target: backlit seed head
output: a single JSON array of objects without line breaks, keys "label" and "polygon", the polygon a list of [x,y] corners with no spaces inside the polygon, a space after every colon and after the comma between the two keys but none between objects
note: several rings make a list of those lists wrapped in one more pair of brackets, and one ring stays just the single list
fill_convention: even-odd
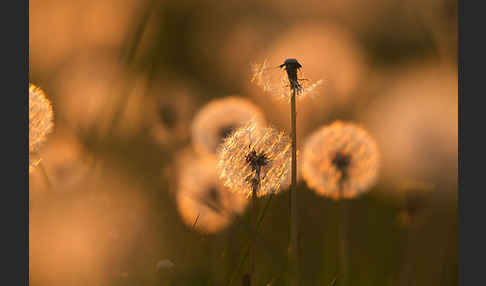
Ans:
[{"label": "backlit seed head", "polygon": [[[257,196],[262,196],[271,193],[277,193],[283,189],[288,183],[290,173],[291,153],[291,141],[289,137],[283,133],[269,127],[265,128],[258,125],[254,122],[250,122],[237,130],[224,140],[218,151],[218,168],[220,172],[220,177],[225,185],[235,191],[249,196],[251,195],[254,184],[258,183],[258,187]],[[256,176],[259,170],[260,177]]]},{"label": "backlit seed head", "polygon": [[229,190],[221,184],[218,177],[216,160],[212,157],[204,157],[199,159],[192,158],[190,161],[184,163],[178,178],[178,189],[176,195],[177,206],[180,213],[185,224],[198,230],[204,232],[216,232],[228,226],[234,218],[234,214],[239,214],[243,212],[247,204],[247,200],[243,195],[234,193]]},{"label": "backlit seed head", "polygon": [[40,158],[34,158],[39,149],[45,141],[48,134],[52,132],[54,126],[53,119],[53,111],[50,103],[41,89],[32,84],[29,84],[29,155],[33,157],[29,159],[29,171],[39,162]]},{"label": "backlit seed head", "polygon": [[248,100],[241,97],[232,96],[221,99],[214,100],[202,108],[193,120],[192,129],[192,140],[195,150],[203,154],[208,154],[215,155],[217,148],[223,141],[227,137],[235,130],[247,123],[248,121],[253,120],[259,124],[264,124],[266,120],[260,109]]},{"label": "backlit seed head", "polygon": [[303,176],[309,187],[321,194],[335,199],[346,198],[352,198],[368,190],[375,182],[378,174],[379,164],[379,153],[375,142],[365,130],[351,123],[343,123],[338,121],[328,126],[325,126],[316,131],[305,141],[303,152]]},{"label": "backlit seed head", "polygon": [[287,59],[283,64],[279,65],[280,70],[270,67],[266,60],[261,64],[252,64],[252,77],[251,82],[255,83],[258,87],[262,88],[264,92],[270,93],[280,99],[290,100],[291,96],[292,90],[296,89],[296,95],[300,98],[311,96],[316,92],[318,87],[323,83],[323,80],[319,80],[315,82],[310,82],[304,78],[301,70],[302,66],[294,59]]}]

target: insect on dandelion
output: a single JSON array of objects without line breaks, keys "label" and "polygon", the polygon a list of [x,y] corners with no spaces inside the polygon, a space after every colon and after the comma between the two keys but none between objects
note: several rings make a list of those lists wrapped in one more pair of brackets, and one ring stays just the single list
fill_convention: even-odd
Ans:
[{"label": "insect on dandelion", "polygon": [[283,133],[269,127],[261,127],[254,122],[250,122],[235,131],[225,139],[218,152],[219,159],[218,166],[220,173],[220,177],[225,185],[234,191],[250,197],[256,184],[258,188],[256,196],[260,197],[272,193],[279,193],[288,181],[291,159],[290,161],[291,146],[289,137]]},{"label": "insect on dandelion", "polygon": [[40,158],[38,158],[38,151],[45,141],[48,134],[52,132],[54,126],[53,119],[53,112],[51,104],[42,90],[33,84],[29,84],[29,172],[40,162]]},{"label": "insect on dandelion", "polygon": [[[291,94],[294,89],[298,98],[302,98],[308,95],[312,95],[323,82],[321,79],[310,84],[309,80],[302,77],[302,65],[294,58],[289,58],[284,61],[285,62],[277,67],[269,67],[266,60],[261,64],[252,64],[252,77],[251,81],[261,88],[266,92],[270,93],[278,98],[290,100]],[[284,69],[285,73],[281,73]]]},{"label": "insect on dandelion", "polygon": [[221,184],[218,178],[217,167],[217,163],[213,157],[205,157],[204,158],[194,159],[184,164],[178,179],[178,190],[176,194],[176,199],[179,211],[184,222],[189,226],[193,226],[198,230],[204,232],[216,232],[228,226],[234,218],[234,214],[239,214],[243,212],[247,204],[247,200],[243,195],[234,193],[229,190]]},{"label": "insect on dandelion", "polygon": [[195,149],[202,154],[208,154],[215,155],[217,148],[223,141],[227,137],[235,130],[252,120],[259,124],[263,124],[267,121],[260,109],[248,100],[241,97],[231,96],[225,98],[212,101],[202,108],[194,118],[192,126],[192,141]]},{"label": "insect on dandelion", "polygon": [[368,190],[375,182],[378,174],[379,162],[379,153],[374,139],[363,129],[351,123],[344,123],[337,121],[330,125],[321,128],[311,135],[305,142],[303,152],[303,176],[309,187],[315,190],[320,194],[336,199],[345,198],[352,198]]}]

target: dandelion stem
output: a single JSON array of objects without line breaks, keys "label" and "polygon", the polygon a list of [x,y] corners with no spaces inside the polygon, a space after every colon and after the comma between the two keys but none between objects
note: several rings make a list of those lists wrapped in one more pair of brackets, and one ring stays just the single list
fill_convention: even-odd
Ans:
[{"label": "dandelion stem", "polygon": [[258,222],[257,196],[258,189],[260,182],[260,168],[259,165],[256,169],[255,179],[252,185],[252,214],[253,218],[252,219],[254,227],[254,232],[252,235],[252,240],[250,250],[250,255],[251,259],[250,264],[250,285],[255,285],[255,276],[256,254],[255,247]]},{"label": "dandelion stem", "polygon": [[343,197],[343,189],[342,184],[340,184],[339,191],[340,195],[339,206],[340,215],[339,226],[339,237],[340,273],[341,278],[340,281],[340,286],[345,286],[348,284],[349,262],[349,253],[347,221],[348,206],[346,201]]},{"label": "dandelion stem", "polygon": [[46,183],[49,190],[52,186],[51,180],[50,180],[48,175],[42,163],[43,162],[39,162],[38,164],[39,168],[41,171],[42,175],[44,178],[46,182]]},{"label": "dandelion stem", "polygon": [[[243,263],[249,255],[251,241],[248,241],[248,244],[243,255],[240,260],[236,268],[231,276],[230,283],[229,281],[228,286],[232,286],[234,280],[236,276],[236,275],[243,264]],[[267,201],[257,222],[256,229],[257,232],[261,224],[262,223],[267,210],[274,195],[275,194],[271,193]]]},{"label": "dandelion stem", "polygon": [[410,259],[412,251],[413,237],[413,233],[411,229],[407,228],[406,230],[405,247],[403,247],[404,252],[402,265],[402,269],[401,269],[399,278],[398,285],[403,286],[410,285],[411,277],[410,278],[411,270],[412,266],[410,262],[411,259]]},{"label": "dandelion stem", "polygon": [[291,98],[291,137],[292,143],[291,174],[290,197],[290,285],[297,286],[298,274],[298,251],[297,247],[298,237],[297,202],[296,178],[297,170],[297,166],[296,155],[297,151],[296,136],[296,96],[297,90],[293,87]]}]

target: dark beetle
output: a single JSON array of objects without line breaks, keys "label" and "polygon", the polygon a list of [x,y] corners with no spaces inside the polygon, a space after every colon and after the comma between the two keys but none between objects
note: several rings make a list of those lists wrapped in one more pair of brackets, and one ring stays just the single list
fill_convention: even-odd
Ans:
[{"label": "dark beetle", "polygon": [[289,81],[291,90],[295,90],[297,94],[302,90],[302,87],[298,80],[297,73],[298,70],[302,68],[301,64],[294,58],[289,58],[284,61],[285,62],[278,67],[283,68],[285,68]]}]

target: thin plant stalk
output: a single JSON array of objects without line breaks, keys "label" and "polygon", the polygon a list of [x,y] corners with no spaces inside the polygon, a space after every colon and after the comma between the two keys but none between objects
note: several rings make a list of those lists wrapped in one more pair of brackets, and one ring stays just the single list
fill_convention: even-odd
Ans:
[{"label": "thin plant stalk", "polygon": [[250,285],[255,285],[255,280],[256,282],[255,276],[256,254],[255,248],[257,228],[258,224],[258,219],[257,198],[257,194],[260,181],[260,167],[257,167],[256,170],[255,178],[252,184],[252,219],[254,227],[254,232],[252,235],[252,240],[250,248]]},{"label": "thin plant stalk", "polygon": [[292,147],[291,170],[291,183],[289,191],[290,191],[290,285],[294,286],[298,284],[297,282],[298,278],[298,231],[297,208],[297,191],[296,187],[297,171],[297,161],[296,155],[297,151],[296,132],[296,96],[297,90],[293,87],[291,98],[291,138],[292,142],[291,149]]},{"label": "thin plant stalk", "polygon": [[340,285],[345,286],[348,284],[349,270],[349,254],[348,233],[347,222],[348,206],[346,201],[343,197],[343,191],[342,184],[340,184],[339,193],[340,193],[339,208],[340,213],[339,226],[339,239],[340,273],[341,279],[338,279],[341,281]]},{"label": "thin plant stalk", "polygon": [[50,180],[48,175],[41,161],[40,163],[39,161],[38,165],[44,179],[49,190],[52,186],[51,180]]},{"label": "thin plant stalk", "polygon": [[413,240],[413,231],[408,227],[407,226],[406,232],[405,247],[403,247],[404,252],[403,259],[403,265],[400,274],[399,278],[398,285],[403,286],[410,285],[411,277],[411,270],[412,266],[410,262]]},{"label": "thin plant stalk", "polygon": [[[250,250],[251,240],[248,242],[243,255],[240,260],[236,268],[231,276],[230,283],[229,281],[228,286],[232,286],[237,273],[238,273],[239,269],[242,267],[243,263],[249,255]],[[272,193],[267,201],[257,222],[256,228],[255,231],[257,232],[259,228],[262,223],[265,216],[267,210],[274,195],[273,193]]]},{"label": "thin plant stalk", "polygon": [[[125,53],[122,54],[120,59],[125,65],[130,66],[134,60],[141,43],[144,32],[148,24],[150,18],[154,13],[156,6],[155,6],[158,2],[155,0],[150,0],[145,4],[146,6],[142,8],[143,10],[133,34],[127,42],[128,47]],[[134,87],[133,83],[126,83],[122,93],[114,104],[116,106],[115,113],[112,117],[108,119],[108,127],[105,134],[96,134],[94,139],[98,144],[110,134],[112,134],[115,128],[119,123],[121,117],[127,106],[130,93]],[[92,169],[98,166],[100,160],[94,160],[92,163]]]}]

